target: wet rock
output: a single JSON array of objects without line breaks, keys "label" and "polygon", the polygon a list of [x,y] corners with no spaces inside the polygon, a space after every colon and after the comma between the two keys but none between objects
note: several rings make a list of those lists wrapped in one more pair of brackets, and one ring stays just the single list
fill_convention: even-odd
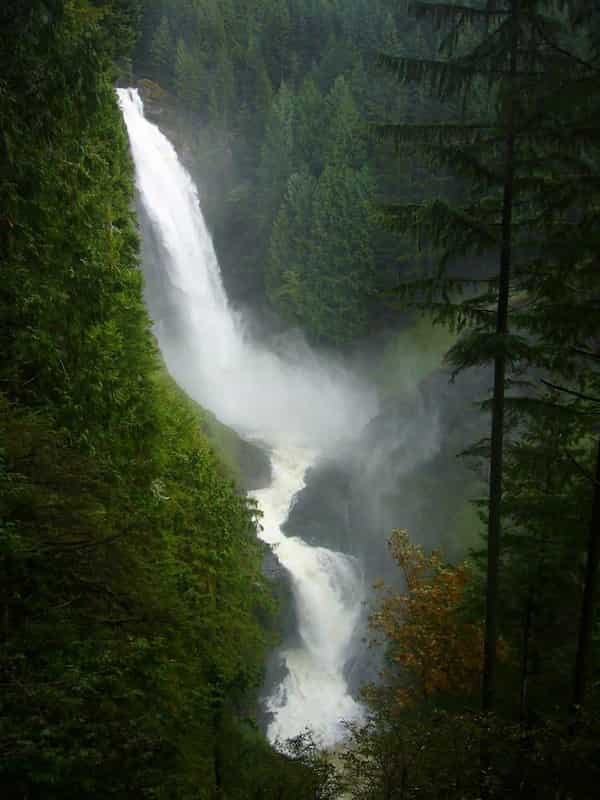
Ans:
[{"label": "wet rock", "polygon": [[459,455],[466,446],[485,435],[487,420],[473,402],[483,394],[487,378],[482,373],[469,376],[458,385],[450,384],[448,372],[440,370],[424,381],[416,395],[391,404],[372,420],[354,443],[336,457],[320,463],[307,472],[305,488],[297,496],[285,525],[286,535],[299,535],[312,544],[321,545],[356,556],[364,568],[367,582],[380,578],[397,582],[397,571],[387,553],[387,541],[393,528],[406,528],[414,541],[429,547],[442,546],[450,558],[464,553],[459,531],[453,530],[454,520],[477,489],[478,476]]}]

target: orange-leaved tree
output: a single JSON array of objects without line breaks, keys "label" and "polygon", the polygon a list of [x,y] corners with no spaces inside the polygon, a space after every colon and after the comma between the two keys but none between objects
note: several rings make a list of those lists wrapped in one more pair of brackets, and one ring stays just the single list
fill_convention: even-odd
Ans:
[{"label": "orange-leaved tree", "polygon": [[394,530],[388,544],[393,557],[403,573],[405,588],[403,593],[386,592],[379,608],[371,617],[371,629],[385,638],[389,662],[399,669],[399,687],[395,692],[395,699],[401,708],[412,705],[439,693],[454,695],[476,693],[480,686],[483,652],[483,623],[467,620],[461,609],[470,576],[470,568],[466,562],[453,567],[445,563],[439,551],[434,551],[427,555],[422,547],[411,543],[405,530]]}]

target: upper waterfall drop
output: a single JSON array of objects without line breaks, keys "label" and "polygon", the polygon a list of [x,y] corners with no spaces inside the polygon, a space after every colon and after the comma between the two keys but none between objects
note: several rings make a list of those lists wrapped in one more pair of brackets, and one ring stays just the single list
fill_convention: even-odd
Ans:
[{"label": "upper waterfall drop", "polygon": [[119,89],[118,94],[129,136],[136,169],[137,185],[146,211],[167,255],[164,266],[172,306],[176,307],[182,336],[159,336],[159,342],[168,365],[178,382],[198,401],[212,410],[223,422],[274,447],[286,442],[321,450],[361,429],[375,413],[376,401],[373,393],[339,364],[323,360],[299,339],[281,342],[277,353],[256,344],[247,333],[243,320],[230,306],[225,295],[215,251],[202,214],[196,187],[170,143],[157,127],[144,118],[142,100],[135,89]]},{"label": "upper waterfall drop", "polygon": [[265,704],[272,717],[268,730],[270,740],[286,739],[311,727],[323,745],[332,746],[343,737],[341,719],[355,720],[363,714],[360,705],[350,696],[344,673],[362,610],[364,586],[360,567],[352,557],[320,547],[312,547],[298,538],[287,538],[281,530],[294,495],[303,487],[305,471],[319,454],[359,431],[377,411],[375,394],[340,364],[325,360],[298,339],[280,342],[276,351],[256,342],[247,332],[243,317],[232,309],[226,297],[213,244],[202,214],[196,187],[164,134],[144,117],[143,103],[136,89],[118,89],[118,97],[130,139],[140,198],[160,247],[160,299],[176,321],[169,326],[157,319],[156,334],[169,370],[189,395],[239,432],[267,444],[272,450],[273,480],[270,487],[253,493],[264,513],[261,538],[271,546],[280,563],[288,571],[295,600],[300,644],[280,652],[288,673]]}]

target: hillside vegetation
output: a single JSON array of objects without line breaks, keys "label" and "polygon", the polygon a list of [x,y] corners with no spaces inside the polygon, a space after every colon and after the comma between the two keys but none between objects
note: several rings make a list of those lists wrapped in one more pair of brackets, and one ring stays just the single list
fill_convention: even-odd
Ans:
[{"label": "hillside vegetation", "polygon": [[115,59],[126,53],[135,33],[136,11],[129,3],[74,0],[23,1],[3,10],[0,56],[0,158],[2,283],[0,289],[0,619],[0,792],[4,798],[169,798],[250,797],[258,784],[263,797],[300,797],[299,787],[313,781],[309,754],[293,762],[274,753],[258,733],[253,718],[271,627],[273,600],[261,571],[263,551],[255,536],[256,511],[237,489],[203,431],[197,415],[163,372],[142,302],[131,161],[113,87]]},{"label": "hillside vegetation", "polygon": [[262,0],[253,4],[242,0],[164,0],[142,3],[142,33],[134,52],[132,80],[152,79],[168,94],[160,100],[160,88],[148,91],[167,112],[161,116],[178,128],[186,161],[199,180],[204,211],[210,225],[229,294],[235,301],[255,306],[267,303],[289,323],[300,326],[314,343],[347,347],[396,318],[382,295],[397,282],[399,238],[377,225],[376,203],[393,198],[421,196],[430,176],[407,157],[395,163],[364,124],[382,114],[412,119],[437,107],[423,92],[398,87],[388,74],[372,71],[376,49],[404,47],[413,53],[429,52],[435,37],[430,31],[426,36],[396,0]]}]

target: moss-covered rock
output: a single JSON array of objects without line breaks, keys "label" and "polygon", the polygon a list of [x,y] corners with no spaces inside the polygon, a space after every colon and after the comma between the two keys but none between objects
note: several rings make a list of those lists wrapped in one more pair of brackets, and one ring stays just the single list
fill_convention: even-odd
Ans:
[{"label": "moss-covered rock", "polygon": [[185,405],[198,422],[199,426],[242,491],[256,490],[268,486],[271,480],[271,463],[267,452],[259,446],[244,439],[231,428],[220,422],[215,415],[195,402],[176,384],[164,366],[156,379],[163,384],[171,386],[171,390],[177,394],[181,403]]}]

